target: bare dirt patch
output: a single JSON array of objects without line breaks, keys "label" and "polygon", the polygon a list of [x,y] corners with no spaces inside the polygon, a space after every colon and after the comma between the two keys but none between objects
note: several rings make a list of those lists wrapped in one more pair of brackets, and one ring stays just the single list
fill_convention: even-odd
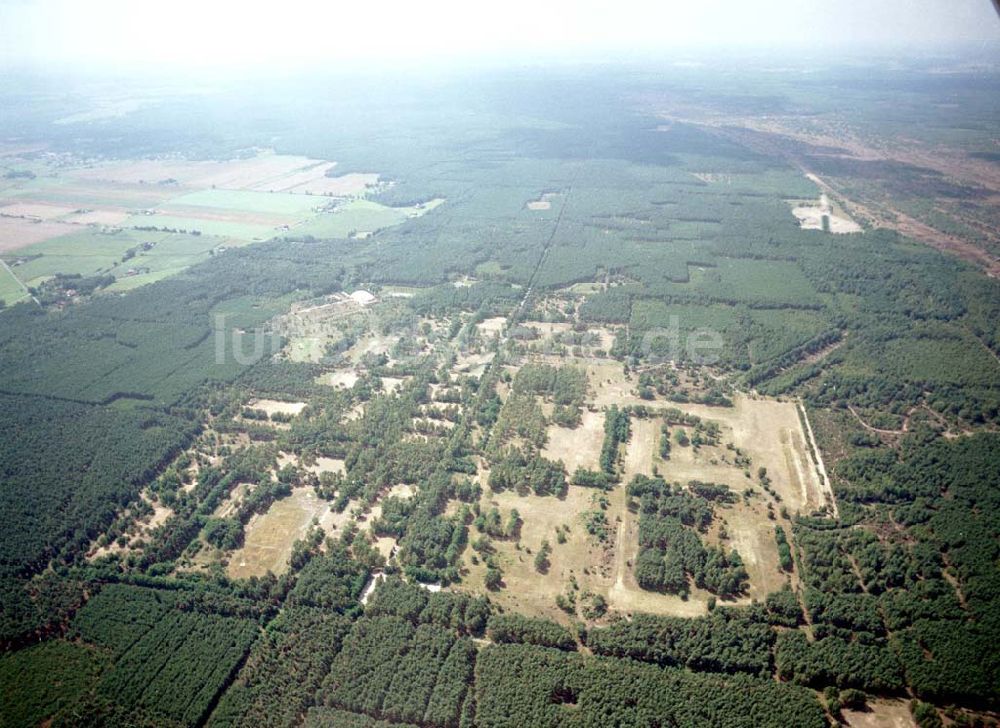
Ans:
[{"label": "bare dirt patch", "polygon": [[690,594],[686,599],[676,595],[664,594],[643,590],[636,581],[632,569],[638,550],[638,518],[623,508],[621,522],[617,524],[615,539],[615,576],[606,593],[610,607],[621,613],[628,614],[639,612],[685,617],[695,617],[707,613],[707,602],[711,595],[693,586]]},{"label": "bare dirt patch", "polygon": [[541,334],[549,336],[558,333],[564,333],[573,329],[573,324],[566,322],[548,322],[532,321],[525,324],[538,330]]},{"label": "bare dirt patch", "polygon": [[[749,576],[749,586],[747,597],[761,601],[770,593],[781,589],[790,578],[780,570],[774,527],[782,524],[787,535],[791,533],[791,524],[780,519],[773,521],[767,517],[767,499],[759,496],[746,505],[741,500],[729,507],[717,510],[717,518],[724,519],[729,539],[720,543],[727,549],[734,549],[739,553]],[[717,536],[714,541],[719,544]]]},{"label": "bare dirt patch", "polygon": [[415,486],[408,484],[397,484],[390,488],[385,497],[395,497],[403,499],[409,499],[416,495],[416,490]]},{"label": "bare dirt patch", "polygon": [[[721,543],[728,549],[736,549],[745,563],[750,578],[748,594],[736,602],[743,603],[781,588],[788,578],[779,568],[774,526],[783,522],[779,511],[784,505],[790,513],[811,513],[827,504],[827,490],[808,452],[807,438],[794,403],[736,394],[733,408],[689,404],[657,403],[653,406],[674,407],[720,425],[720,446],[682,447],[675,444],[667,462],[658,456],[659,417],[648,420],[632,419],[632,435],[625,453],[625,483],[637,472],[649,473],[654,463],[665,480],[686,484],[692,479],[728,485],[739,497],[749,485],[755,490],[748,504],[740,501],[730,506],[717,508],[716,524],[705,538],[708,543]],[[619,611],[636,610],[683,616],[705,612],[710,594],[694,588],[687,600],[640,590],[630,568],[638,552],[638,517],[624,509],[616,540],[616,578],[608,594],[609,603]],[[595,398],[602,405],[640,404],[618,362],[587,365]],[[751,473],[765,466],[773,489],[781,498],[780,504],[733,463],[736,454],[723,446],[730,442],[752,457]],[[719,535],[723,524],[729,539],[720,542]],[[769,503],[776,520],[769,518]]]},{"label": "bare dirt patch", "polygon": [[615,361],[590,362],[587,367],[589,388],[592,394],[592,402],[599,407],[606,407],[611,405],[636,404],[650,404],[639,399],[635,391],[634,384],[626,378],[622,363]]}]

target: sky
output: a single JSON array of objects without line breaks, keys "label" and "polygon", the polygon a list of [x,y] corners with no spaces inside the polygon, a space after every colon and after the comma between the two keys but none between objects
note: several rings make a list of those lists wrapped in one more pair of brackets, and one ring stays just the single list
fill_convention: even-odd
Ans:
[{"label": "sky", "polygon": [[118,68],[280,66],[339,64],[350,65],[489,57],[525,62],[553,57],[612,57],[625,55],[783,49],[814,52],[830,51],[924,49],[960,44],[1000,51],[1000,21],[989,0],[513,0],[486,3],[475,0],[276,1],[235,0],[0,0],[0,62],[4,65]]}]

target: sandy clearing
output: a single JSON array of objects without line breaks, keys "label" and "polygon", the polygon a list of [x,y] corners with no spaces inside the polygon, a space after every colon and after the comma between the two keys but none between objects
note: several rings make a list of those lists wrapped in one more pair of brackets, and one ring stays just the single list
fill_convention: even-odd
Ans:
[{"label": "sandy clearing", "polygon": [[358,403],[345,413],[342,421],[348,422],[356,420],[363,416],[365,409],[364,403]]},{"label": "sandy clearing", "polygon": [[277,457],[277,465],[279,469],[289,465],[301,468],[309,472],[317,475],[323,472],[345,473],[345,463],[344,459],[326,457],[322,456],[316,458],[314,463],[310,465],[305,465],[297,455],[280,451]]},{"label": "sandy clearing", "polygon": [[852,728],[916,728],[916,724],[912,716],[907,701],[899,699],[868,698],[867,703],[868,711],[859,711],[844,709],[842,713],[846,724]]},{"label": "sandy clearing", "polygon": [[534,211],[541,211],[551,209],[551,203],[552,199],[558,196],[558,193],[550,192],[545,192],[537,200],[529,201],[526,205],[527,209]]},{"label": "sandy clearing", "polygon": [[410,484],[398,484],[391,487],[387,492],[384,497],[396,497],[402,499],[409,499],[416,495],[416,487]]},{"label": "sandy clearing", "polygon": [[839,510],[829,477],[826,469],[822,453],[817,444],[807,411],[800,400],[797,405],[805,426],[804,434],[807,439],[807,445],[815,455],[816,459],[815,465],[820,486],[825,500],[830,507],[834,518],[839,518]]},{"label": "sandy clearing", "polygon": [[397,543],[396,539],[392,537],[376,537],[374,545],[377,551],[387,560],[391,557],[396,547]]},{"label": "sandy clearing", "polygon": [[397,377],[381,377],[382,386],[384,391],[390,394],[394,393],[401,388],[406,379]]},{"label": "sandy clearing", "polygon": [[[700,448],[674,446],[669,460],[663,463],[655,454],[660,419],[632,419],[633,435],[626,449],[626,481],[652,458],[666,480],[684,483],[695,479],[726,484],[738,493],[753,484],[756,494],[748,506],[741,503],[719,510],[713,541],[718,542],[718,527],[723,518],[729,537],[725,548],[735,548],[744,559],[750,579],[748,595],[734,603],[745,603],[782,587],[788,577],[778,569],[774,529],[776,522],[768,518],[767,504],[774,501],[731,463],[734,454],[723,447],[704,446]],[[736,394],[733,408],[659,402],[653,406],[675,408],[720,424],[722,445],[730,441],[752,457],[751,472],[762,466],[766,467],[773,486],[790,512],[810,513],[826,504],[827,487],[823,486],[812,462],[795,403]],[[609,603],[619,611],[636,610],[667,614],[690,615],[704,613],[710,594],[694,589],[687,600],[640,590],[630,569],[638,551],[638,517],[625,510],[616,537],[616,577],[608,592]],[[590,362],[587,369],[595,403],[602,405],[651,404],[637,399],[618,362]],[[643,450],[654,448],[648,457]]]},{"label": "sandy clearing", "polygon": [[857,233],[862,231],[861,226],[848,217],[846,213],[835,211],[832,206],[826,193],[822,192],[817,204],[811,205],[801,205],[793,208],[792,213],[799,220],[801,229],[823,230],[823,216],[829,217],[829,232],[837,234]]},{"label": "sandy clearing", "polygon": [[822,219],[825,214],[829,217],[830,232],[836,234],[858,233],[863,231],[860,225],[848,218],[825,212],[820,207],[803,206],[792,208],[793,215],[799,220],[801,229],[822,230]]},{"label": "sandy clearing", "polygon": [[500,316],[485,319],[477,324],[477,328],[484,337],[491,337],[492,335],[501,333],[506,325],[507,321],[506,317]]},{"label": "sandy clearing", "polygon": [[[733,396],[734,407],[718,407],[688,403],[656,402],[652,406],[677,409],[720,424],[722,443],[731,442],[751,454],[754,472],[761,465],[766,467],[775,489],[791,512],[809,513],[827,504],[827,488],[822,484],[810,458],[795,403],[737,393]],[[651,405],[636,396],[631,383],[624,376],[622,364],[615,361],[588,363],[588,375],[594,403],[603,408],[612,405]],[[733,473],[741,472],[724,465],[715,466],[702,462],[711,458],[706,447],[701,455],[685,454],[686,448],[675,448],[664,476],[671,480],[690,479],[684,465],[695,462],[684,458],[700,458],[699,470],[732,486]]]},{"label": "sandy clearing", "polygon": [[247,406],[253,409],[260,409],[265,411],[269,416],[278,413],[293,415],[298,415],[307,407],[307,402],[289,402],[267,399],[254,399],[249,402]]},{"label": "sandy clearing", "polygon": [[[636,611],[685,617],[698,616],[707,613],[707,605],[711,594],[692,585],[690,594],[686,599],[680,596],[653,592],[642,589],[635,579],[632,568],[639,552],[638,529],[639,516],[622,507],[620,511],[621,517],[615,536],[614,580],[607,592],[608,604],[620,612],[629,613]],[[633,418],[631,422],[631,435],[626,448],[623,483],[627,484],[637,474],[651,475],[654,461],[662,472],[665,468],[663,461],[657,456],[661,422],[657,417],[644,420]],[[692,478],[708,479],[698,469],[691,469]],[[616,498],[625,499],[624,486],[614,490]],[[745,600],[726,601],[726,603],[741,603]],[[667,479],[674,479],[672,473]]]},{"label": "sandy clearing", "polygon": [[524,321],[523,325],[537,330],[543,336],[551,336],[556,333],[564,333],[572,330],[573,325],[570,323],[558,322]]},{"label": "sandy clearing", "polygon": [[607,592],[608,603],[612,609],[627,614],[638,612],[684,617],[697,617],[707,613],[707,602],[710,595],[695,587],[691,588],[691,593],[686,600],[678,595],[662,594],[641,589],[635,580],[629,562],[633,562],[638,550],[638,532],[637,519],[626,512],[626,516],[618,527],[616,539],[616,578]]},{"label": "sandy clearing", "polygon": [[344,388],[352,388],[359,379],[359,375],[355,372],[351,370],[341,370],[329,374],[324,377],[326,383],[333,387]]},{"label": "sandy clearing", "polygon": [[398,484],[389,488],[386,492],[379,496],[375,503],[365,513],[358,517],[359,524],[367,524],[363,527],[370,532],[373,525],[382,515],[382,504],[385,499],[389,497],[396,497],[405,500],[412,498],[416,493],[416,487],[406,484]]},{"label": "sandy clearing", "polygon": [[387,355],[400,338],[399,336],[384,336],[372,334],[360,340],[348,350],[348,355],[351,361],[355,364],[360,363],[362,358],[365,354],[385,354]]},{"label": "sandy clearing", "polygon": [[308,471],[317,475],[324,472],[345,473],[345,461],[341,459],[325,457],[317,457],[315,464],[302,466]]},{"label": "sandy clearing", "polygon": [[164,524],[170,516],[174,513],[173,509],[158,502],[154,503],[151,502],[154,512],[145,523],[144,528],[144,532],[148,534],[154,529]]},{"label": "sandy clearing", "polygon": [[[660,472],[668,481],[686,483],[694,479],[725,484],[738,491],[742,491],[747,485],[751,485],[752,481],[746,478],[742,470],[720,461],[717,456],[720,451],[716,448],[703,447],[696,451],[691,447],[682,447],[673,442],[670,459],[660,465]],[[670,427],[672,434],[678,428]],[[714,458],[717,463],[711,463]]]}]

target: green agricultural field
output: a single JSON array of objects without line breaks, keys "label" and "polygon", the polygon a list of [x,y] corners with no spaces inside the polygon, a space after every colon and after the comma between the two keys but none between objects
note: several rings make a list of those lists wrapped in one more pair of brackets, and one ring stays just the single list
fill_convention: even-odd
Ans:
[{"label": "green agricultural field", "polygon": [[[177,272],[207,258],[210,251],[224,244],[230,248],[246,241],[203,235],[174,234],[155,231],[120,230],[106,233],[90,228],[83,228],[78,232],[41,242],[17,251],[17,257],[28,259],[13,268],[17,276],[31,286],[36,286],[44,280],[57,274],[90,276],[98,274],[109,273],[117,278],[117,290],[131,289],[139,285],[132,278],[140,278],[146,282],[163,278],[163,271]],[[138,276],[126,277],[129,269],[149,269]],[[148,250],[141,249],[146,242],[155,244]],[[126,252],[133,250],[133,255],[126,260]]]},{"label": "green agricultural field", "polygon": [[[119,231],[112,233],[103,233],[90,228],[81,228],[79,232],[40,242],[17,251],[17,258],[31,258],[14,268],[18,276],[30,286],[38,285],[43,279],[59,274],[78,274],[86,276],[109,271],[119,262],[126,251],[147,241],[159,238],[163,234],[135,233],[128,231]],[[13,256],[7,255],[8,260]]]},{"label": "green agricultural field", "polygon": [[5,305],[11,305],[27,297],[20,283],[6,268],[0,267],[0,301],[3,301]]}]

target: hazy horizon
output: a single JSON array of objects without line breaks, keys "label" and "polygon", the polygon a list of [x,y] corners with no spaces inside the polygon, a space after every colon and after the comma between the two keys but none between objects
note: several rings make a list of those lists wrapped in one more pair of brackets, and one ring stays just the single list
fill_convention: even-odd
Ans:
[{"label": "hazy horizon", "polygon": [[421,61],[447,66],[456,62],[529,64],[557,60],[607,61],[720,54],[795,54],[807,57],[852,54],[925,54],[960,48],[990,56],[1000,49],[1000,21],[989,0],[888,0],[874,4],[859,0],[817,1],[769,0],[751,5],[724,0],[710,0],[695,6],[630,0],[614,3],[557,1],[540,5],[519,0],[491,10],[452,0],[436,0],[420,4],[384,3],[371,7],[331,5],[297,1],[283,3],[279,8],[223,0],[206,4],[183,0],[167,8],[110,0],[81,4],[60,0],[18,0],[0,4],[0,64],[7,68],[131,72],[302,67],[377,68]]}]

